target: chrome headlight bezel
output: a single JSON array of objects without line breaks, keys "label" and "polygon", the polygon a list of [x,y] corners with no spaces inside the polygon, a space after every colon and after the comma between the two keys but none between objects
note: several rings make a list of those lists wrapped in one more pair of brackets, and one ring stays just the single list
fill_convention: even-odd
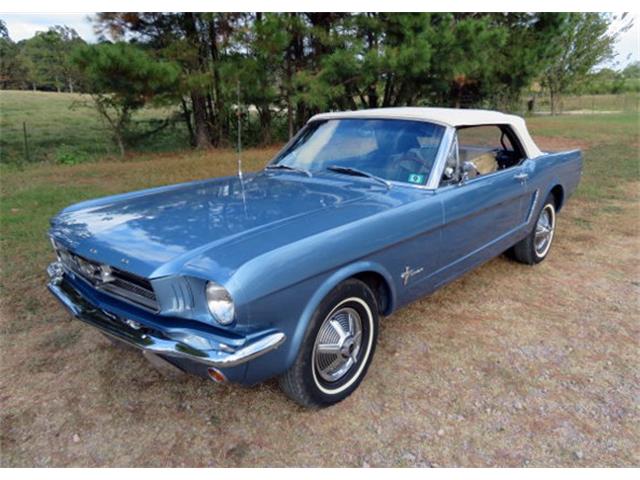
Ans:
[{"label": "chrome headlight bezel", "polygon": [[222,286],[212,281],[206,282],[205,291],[205,299],[210,313],[216,322],[224,326],[231,324],[235,318],[235,307],[233,299],[228,291]]}]

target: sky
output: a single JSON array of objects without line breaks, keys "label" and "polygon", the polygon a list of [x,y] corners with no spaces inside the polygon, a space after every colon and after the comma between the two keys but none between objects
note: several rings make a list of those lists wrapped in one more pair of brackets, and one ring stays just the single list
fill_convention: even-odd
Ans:
[{"label": "sky", "polygon": [[[0,14],[0,18],[6,22],[11,38],[16,41],[32,37],[36,31],[44,31],[54,25],[66,25],[75,29],[83,39],[89,42],[94,42],[97,38],[93,31],[89,13],[72,14]],[[631,16],[634,21],[633,27],[620,35],[616,45],[616,58],[611,62],[601,65],[616,68],[622,68],[632,62],[640,61],[640,13],[630,13],[626,20]],[[618,21],[612,24],[612,29],[616,30],[620,28],[622,22]]]}]

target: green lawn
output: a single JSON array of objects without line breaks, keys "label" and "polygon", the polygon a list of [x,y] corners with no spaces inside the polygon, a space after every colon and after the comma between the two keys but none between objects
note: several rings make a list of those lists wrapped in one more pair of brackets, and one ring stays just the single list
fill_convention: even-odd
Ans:
[{"label": "green lawn", "polygon": [[[48,161],[60,163],[75,163],[117,154],[116,148],[111,140],[109,132],[91,105],[91,99],[89,95],[47,92],[15,91],[0,91],[0,163],[9,164]],[[189,144],[181,123],[174,128],[169,128],[147,139],[136,147],[136,151],[159,151],[178,150]],[[165,109],[147,109],[133,116],[135,121],[140,122],[167,117],[170,112]],[[27,142],[28,154],[25,150],[24,133],[25,125],[27,133]]]}]

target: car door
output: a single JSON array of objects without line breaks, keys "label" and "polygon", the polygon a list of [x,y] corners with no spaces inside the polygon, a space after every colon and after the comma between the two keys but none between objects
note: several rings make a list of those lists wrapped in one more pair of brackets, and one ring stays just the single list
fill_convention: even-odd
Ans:
[{"label": "car door", "polygon": [[[479,263],[500,253],[509,246],[510,241],[524,223],[527,172],[523,169],[524,154],[512,132],[504,130],[509,127],[493,125],[458,129],[448,164],[437,194],[441,201],[444,215],[444,224],[442,230],[442,250],[440,254],[441,266],[435,281],[439,286]],[[451,168],[459,170],[457,175],[451,173]],[[492,156],[496,164],[491,165]],[[476,171],[467,164],[472,163]]]}]

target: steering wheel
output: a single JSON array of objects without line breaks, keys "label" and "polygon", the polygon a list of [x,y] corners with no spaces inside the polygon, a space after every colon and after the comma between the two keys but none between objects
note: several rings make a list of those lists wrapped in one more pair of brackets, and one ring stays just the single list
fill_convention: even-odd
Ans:
[{"label": "steering wheel", "polygon": [[409,174],[428,174],[433,166],[433,160],[424,159],[418,152],[417,149],[410,149],[410,150],[392,157],[389,167],[389,172],[394,173],[401,171],[406,172],[400,176],[402,176],[401,180],[405,181]]}]

